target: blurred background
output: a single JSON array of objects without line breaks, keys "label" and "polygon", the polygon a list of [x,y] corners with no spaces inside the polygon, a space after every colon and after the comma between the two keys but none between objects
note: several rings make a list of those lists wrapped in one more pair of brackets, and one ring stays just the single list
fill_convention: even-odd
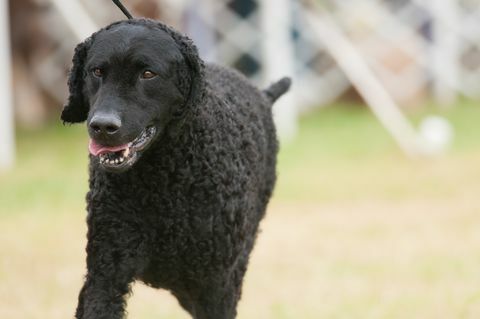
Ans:
[{"label": "blurred background", "polygon": [[[480,124],[480,0],[308,0],[123,0],[135,16],[145,16],[166,22],[193,37],[205,61],[230,65],[248,76],[257,86],[264,87],[286,74],[293,78],[292,91],[275,106],[275,116],[281,140],[277,187],[250,263],[238,318],[480,318]],[[75,45],[99,28],[124,17],[110,0],[0,0],[0,217],[0,318],[72,318],[85,270],[85,194],[87,190],[87,135],[84,125],[63,126],[58,118],[67,94],[66,80]],[[128,308],[130,318],[188,318],[169,294],[136,284]]]}]

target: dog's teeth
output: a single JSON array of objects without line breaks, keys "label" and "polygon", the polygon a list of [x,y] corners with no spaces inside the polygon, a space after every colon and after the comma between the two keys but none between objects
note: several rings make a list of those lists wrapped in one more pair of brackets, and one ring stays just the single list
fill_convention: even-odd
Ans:
[{"label": "dog's teeth", "polygon": [[119,154],[107,153],[100,154],[98,157],[101,164],[118,165],[126,161],[129,154],[131,153],[129,148],[127,148],[123,151],[124,152]]}]

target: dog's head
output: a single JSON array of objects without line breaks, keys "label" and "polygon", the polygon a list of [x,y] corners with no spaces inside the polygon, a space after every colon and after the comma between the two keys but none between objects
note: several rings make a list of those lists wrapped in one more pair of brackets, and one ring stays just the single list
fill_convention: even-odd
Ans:
[{"label": "dog's head", "polygon": [[123,171],[135,164],[145,150],[164,133],[167,126],[172,120],[180,121],[188,110],[194,108],[202,95],[203,87],[203,64],[191,40],[167,26],[152,20],[136,19],[115,23],[97,32],[76,47],[68,83],[70,96],[60,118],[67,123],[76,123],[86,121],[90,138],[89,151],[94,156],[98,156],[100,165],[110,171]]}]

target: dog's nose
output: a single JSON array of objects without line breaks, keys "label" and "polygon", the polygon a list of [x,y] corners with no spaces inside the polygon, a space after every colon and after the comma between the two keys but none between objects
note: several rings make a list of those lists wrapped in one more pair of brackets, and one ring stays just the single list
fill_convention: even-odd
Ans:
[{"label": "dog's nose", "polygon": [[99,114],[98,115],[94,115],[92,119],[90,120],[89,125],[92,131],[96,135],[100,135],[109,136],[113,135],[118,132],[121,126],[121,121],[119,117],[115,115]]}]

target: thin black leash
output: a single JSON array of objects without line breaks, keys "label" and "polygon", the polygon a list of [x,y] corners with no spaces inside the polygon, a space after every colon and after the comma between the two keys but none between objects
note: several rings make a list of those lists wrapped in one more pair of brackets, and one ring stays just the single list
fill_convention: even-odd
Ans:
[{"label": "thin black leash", "polygon": [[125,15],[128,19],[133,19],[133,17],[130,13],[123,5],[120,1],[121,0],[112,0],[117,6]]}]

